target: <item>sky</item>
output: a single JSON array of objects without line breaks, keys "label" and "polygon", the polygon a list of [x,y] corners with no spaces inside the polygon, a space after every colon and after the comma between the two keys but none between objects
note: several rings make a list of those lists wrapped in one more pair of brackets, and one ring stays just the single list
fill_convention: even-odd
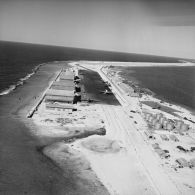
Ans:
[{"label": "sky", "polygon": [[33,43],[71,47],[116,51],[132,53],[139,53],[166,56],[189,58],[195,59],[195,0],[0,0],[0,40]]}]

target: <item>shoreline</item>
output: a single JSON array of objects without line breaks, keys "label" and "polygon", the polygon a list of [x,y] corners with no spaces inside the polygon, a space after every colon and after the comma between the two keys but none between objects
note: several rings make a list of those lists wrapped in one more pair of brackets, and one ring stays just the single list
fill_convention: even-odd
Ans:
[{"label": "shoreline", "polygon": [[[55,64],[59,62],[58,61],[55,61],[51,62],[45,62],[34,66],[36,67],[32,68],[31,72],[26,74],[27,75],[21,78],[17,81],[16,80],[15,84],[10,85],[6,88],[1,90],[3,91],[0,92],[0,96],[6,95],[17,89],[19,87],[25,84],[26,81],[27,83],[27,80],[31,78],[39,69],[40,67],[48,64],[51,63]],[[65,61],[61,61],[62,64]]]},{"label": "shoreline", "polygon": [[124,79],[122,75],[120,75],[121,70],[116,72],[118,78],[122,80],[123,82],[127,84],[131,87],[132,87],[136,90],[141,91],[141,94],[144,94],[145,96],[149,96],[158,102],[164,102],[167,104],[165,105],[174,106],[176,108],[184,110],[188,112],[189,111],[194,117],[195,115],[195,110],[181,103],[180,104],[176,102],[165,97],[162,97],[162,95],[158,95],[158,94],[154,92],[150,89],[143,86],[141,86],[141,84],[136,77],[137,76],[132,76],[127,80]]},{"label": "shoreline", "polygon": [[[189,117],[189,119],[193,120],[194,123],[195,121],[195,111],[191,109],[190,110],[187,106],[178,104],[172,101],[170,101],[165,98],[161,98],[161,96],[156,94],[155,93],[151,91],[151,94],[144,91],[141,93],[142,98],[140,98],[140,101],[150,101],[156,103],[160,105],[165,106],[169,109],[169,108],[175,110],[175,112],[178,114],[175,116],[180,117],[182,118],[180,119],[184,119],[185,117],[185,115]],[[118,71],[117,71],[113,73],[113,70],[110,70],[113,74],[114,77],[116,77],[116,81],[118,82],[122,82],[126,81],[122,76],[118,74]],[[139,86],[139,84],[133,79],[132,81],[130,77],[131,82],[134,86],[135,83],[139,89],[139,90],[143,88]],[[133,87],[129,84],[126,84],[131,88]],[[148,106],[151,107],[153,110],[154,108],[155,106]],[[106,65],[105,68],[110,67]],[[159,111],[164,111],[160,109],[159,109]],[[155,108],[156,109],[158,110],[158,108]],[[115,65],[118,66],[118,65],[119,64]],[[101,66],[104,67],[104,66],[105,65]],[[195,128],[195,126],[192,127]],[[140,93],[139,91],[138,93]],[[150,92],[150,89],[149,90]],[[171,114],[171,111],[170,112]]]},{"label": "shoreline", "polygon": [[[3,147],[8,148],[2,153],[6,160],[1,159],[2,169],[5,173],[4,177],[12,178],[11,182],[7,185],[1,185],[2,179],[0,175],[0,188],[7,192],[38,194],[45,194],[52,193],[59,194],[63,193],[76,194],[125,194],[129,193],[134,194],[177,194],[184,193],[193,194],[195,190],[195,186],[191,179],[194,171],[187,168],[180,169],[175,165],[173,160],[181,154],[172,150],[172,142],[163,142],[159,139],[160,131],[152,132],[157,140],[152,140],[147,138],[145,134],[147,125],[143,115],[146,110],[155,113],[162,112],[159,110],[153,110],[145,106],[140,107],[139,100],[137,97],[130,97],[122,93],[122,89],[111,81],[111,90],[116,98],[120,103],[120,105],[109,104],[103,103],[104,98],[98,103],[82,103],[77,106],[77,111],[73,112],[54,110],[45,110],[46,103],[42,100],[31,120],[26,117],[33,108],[36,107],[61,70],[65,67],[81,69],[77,64],[81,65],[92,70],[99,74],[101,81],[96,82],[96,85],[105,85],[104,81],[110,80],[107,76],[103,74],[100,68],[105,68],[105,62],[92,63],[88,62],[83,64],[79,61],[77,62],[64,62],[48,63],[41,67],[33,76],[29,78],[25,84],[19,87],[11,93],[1,97],[0,105],[2,109],[0,116],[1,123],[3,128],[0,132],[0,138]],[[168,143],[168,148],[171,152],[171,159],[160,159],[151,146],[156,141],[163,147],[166,148]],[[156,101],[161,101],[151,97],[146,96],[142,98]],[[177,135],[181,141],[180,144],[187,138]],[[189,175],[189,177],[181,178],[182,174]],[[14,164],[15,169],[8,170]],[[8,117],[8,124],[3,118]],[[184,147],[189,146],[186,140]],[[188,161],[192,157],[187,154]],[[21,172],[21,176],[17,176],[17,172]],[[176,173],[172,166],[178,169]],[[171,116],[165,113],[166,118]],[[7,157],[7,152],[12,155]],[[15,188],[20,182],[20,187]],[[195,134],[189,134],[193,137]],[[88,75],[80,75],[85,77]],[[32,188],[28,188],[29,184]]]},{"label": "shoreline", "polygon": [[[165,67],[186,67],[184,66],[194,67],[195,65],[195,63],[186,61],[177,63],[161,63],[145,62],[147,63],[141,62],[115,62],[109,61],[111,62],[105,61],[80,61],[76,62],[71,62],[70,64],[74,66],[76,64],[80,62],[80,64],[82,64],[87,67],[93,70],[96,70],[95,66],[99,67],[103,66],[110,67],[108,66],[119,67],[142,67],[160,67],[158,66]],[[185,112],[190,112],[191,115],[195,116],[195,110],[189,108],[189,107],[182,104],[177,103],[172,100],[170,100],[166,99],[166,97],[164,98],[159,95],[156,94],[152,91],[150,89],[145,89],[150,91],[149,92],[152,94],[147,94],[156,100],[159,101],[163,101],[168,104],[170,104],[176,108],[180,109]],[[139,86],[138,79],[136,82],[136,78],[132,77],[131,82],[136,85],[138,85],[138,88],[141,89],[145,90],[143,87]],[[118,78],[123,80],[123,78],[117,74],[119,73],[117,71],[116,73]]]},{"label": "shoreline", "polygon": [[[153,67],[157,66],[157,67],[162,65],[162,67],[171,67],[173,66],[178,67],[191,66],[195,66],[195,63],[189,62],[171,63],[155,63],[145,62],[147,63],[141,62],[114,62],[100,61],[96,62],[92,61],[79,61],[77,62],[71,62],[70,64],[74,66],[76,64],[80,62],[80,64],[83,64],[84,66],[89,68],[93,70],[96,70],[95,66],[98,67],[106,66],[107,67],[111,66],[116,67],[120,66],[127,67]],[[170,101],[165,98],[161,97],[161,96],[156,94],[153,92],[149,89],[149,91],[151,91],[152,95],[148,94],[150,97],[159,102],[162,101],[166,103],[166,105],[170,104],[176,108],[188,113],[190,112],[194,117],[195,115],[195,111],[191,109],[187,106],[175,103],[175,102],[170,100]],[[135,78],[133,78],[132,83],[135,83],[140,88],[141,88],[138,83],[136,83]],[[117,75],[117,76],[119,79],[120,80],[124,80],[121,76]],[[118,74],[117,71],[116,74]]]},{"label": "shoreline", "polygon": [[[49,153],[49,157],[63,168],[62,162],[65,162],[67,160],[66,153],[62,152],[64,147],[67,147],[71,150],[76,151],[82,154],[87,160],[90,164],[91,169],[97,174],[98,181],[102,182],[102,186],[106,186],[106,188],[110,194],[121,194],[122,190],[126,193],[131,191],[132,193],[147,192],[152,194],[156,194],[155,188],[150,180],[144,176],[140,178],[140,189],[137,185],[133,187],[125,184],[129,181],[127,179],[129,176],[132,181],[133,173],[135,168],[135,175],[138,179],[140,174],[146,174],[144,169],[137,159],[135,153],[131,154],[131,152],[127,155],[126,149],[123,145],[123,140],[119,141],[117,137],[114,139],[115,134],[111,131],[107,129],[110,129],[108,122],[111,119],[106,119],[105,116],[109,117],[113,117],[117,110],[125,116],[122,109],[121,105],[114,105],[104,104],[103,101],[100,103],[81,103],[77,108],[76,112],[54,110],[52,111],[48,110],[45,106],[46,103],[43,102],[41,106],[38,110],[33,117],[33,121],[37,126],[35,134],[40,137],[47,137],[56,138],[60,137],[65,140],[66,137],[71,139],[70,144],[65,141],[58,141],[59,145],[53,148]],[[117,169],[117,166],[121,172],[122,177],[126,177],[125,182],[124,180],[125,189],[120,188],[122,184],[120,181],[118,186],[117,182],[118,180],[116,176],[114,181],[111,179],[112,175],[110,175],[113,169]],[[106,162],[100,159],[95,162],[95,167],[92,160],[94,156],[88,155],[84,152],[84,148],[85,148],[96,153],[98,158],[103,155],[106,155]],[[91,136],[86,136],[81,139],[76,139],[72,140],[71,136],[73,131],[73,136],[76,138],[76,135],[84,133],[80,129],[84,128],[86,132],[87,131],[91,132]],[[102,134],[100,137],[97,132],[97,126],[106,128],[106,135]],[[131,155],[135,159],[134,168],[128,167],[130,158]],[[109,177],[108,180],[102,180],[103,173],[106,168],[108,172],[105,177]],[[85,141],[86,140],[85,144],[78,148],[75,148],[75,144]],[[95,168],[100,162],[102,170],[98,168],[98,170]],[[126,167],[132,174],[126,173]],[[128,144],[131,149],[129,150],[134,151],[134,148]],[[113,158],[110,159],[110,156],[113,152]],[[107,112],[109,109],[112,114],[111,115]],[[122,156],[122,162],[119,155],[123,155]],[[138,162],[140,169],[136,166]],[[112,165],[115,161],[117,164]],[[116,129],[116,125],[112,127]],[[125,166],[120,165],[121,162]],[[114,187],[112,182],[115,182]],[[100,93],[97,90],[96,93]],[[124,130],[121,132],[125,133]],[[108,166],[110,166],[110,171]],[[63,122],[65,119],[65,123]],[[93,129],[95,130],[93,133]],[[110,187],[108,186],[113,185]],[[96,183],[97,186],[97,180]]]},{"label": "shoreline", "polygon": [[[170,103],[168,104],[173,105],[176,107],[184,109],[190,111],[192,115],[195,115],[195,111],[194,108],[190,108],[190,106],[185,105],[185,102],[181,103],[183,102],[178,103],[177,101],[179,100],[173,100],[175,99],[170,96],[169,99],[164,95],[163,94],[159,95],[158,92],[151,91],[153,90],[146,87],[148,86],[144,86],[143,82],[144,82],[143,80],[139,80],[136,76],[136,69],[132,69],[131,72],[127,69],[129,71],[128,76],[129,77],[121,72],[126,70],[121,69],[118,67],[114,68],[110,68],[114,71],[116,71],[117,77],[119,77],[123,82],[128,84],[129,85],[141,94],[150,96],[154,98],[155,99],[161,100],[163,102]],[[192,94],[193,92],[193,86],[192,88]],[[188,65],[187,68],[189,67]]]},{"label": "shoreline", "polygon": [[74,61],[69,64],[73,64],[78,63],[83,64],[92,68],[93,70],[92,66],[95,65],[102,66],[100,65],[109,66],[111,65],[116,66],[121,66],[144,67],[162,66],[166,67],[173,66],[195,66],[195,63],[193,62],[187,61],[183,62],[171,63],[165,62],[167,63],[153,62],[122,62],[122,61],[120,62],[116,61],[118,62],[108,61],[91,61],[79,60],[81,61],[74,62]]},{"label": "shoreline", "polygon": [[[176,110],[178,110],[177,114],[178,114],[176,118],[183,119],[183,121],[186,117],[186,116],[192,120],[194,120],[192,121],[189,120],[184,122],[190,125],[190,129],[189,133],[186,133],[187,137],[186,136],[186,140],[189,135],[189,140],[191,140],[192,147],[194,143],[194,141],[193,143],[195,137],[194,136],[195,127],[194,123],[195,119],[195,116],[190,114],[189,110],[186,109],[178,106],[179,105],[171,105],[171,109],[173,108]],[[160,109],[159,110],[157,109],[156,111],[150,108],[150,109],[146,106],[140,106],[140,104],[139,102],[138,104],[136,113],[137,112],[141,114],[144,110],[144,112],[157,113],[163,113],[164,116],[168,118],[174,118],[171,113],[169,114]],[[162,105],[165,106],[170,107],[170,103],[164,102],[162,104],[161,100],[158,99],[149,95],[143,95],[138,101],[138,103],[141,99],[146,100],[157,102]],[[168,175],[174,180],[175,180],[175,176],[172,172],[173,175]],[[118,77],[116,78],[117,82],[121,79]],[[163,147],[167,147],[165,143],[164,143]],[[180,187],[179,187],[181,191],[185,190],[183,189]],[[169,132],[164,131],[163,133],[165,134]],[[152,133],[148,135],[153,135],[154,132],[150,132]],[[131,102],[133,98],[129,98],[129,99]],[[181,138],[185,143],[185,139]],[[183,143],[186,146],[184,147],[189,147],[189,144],[188,146]],[[189,158],[189,155],[188,157],[184,155],[186,157],[184,158]],[[173,150],[173,148],[170,148],[170,150]],[[170,170],[167,165],[167,167],[166,168]],[[137,119],[139,125],[139,118],[138,120]],[[143,127],[140,126],[141,130]],[[107,73],[109,76],[109,71]],[[143,113],[142,115],[142,117],[144,117]],[[193,182],[191,182],[192,186],[193,184]],[[157,136],[155,133],[154,136]],[[192,192],[187,192],[190,193],[194,193]],[[133,110],[136,110],[136,106],[135,109]],[[165,163],[169,164],[168,162]],[[178,179],[177,183],[179,181]],[[187,182],[191,183],[189,181]],[[114,75],[113,77],[115,77]],[[145,126],[144,128],[146,128]],[[172,164],[171,166],[173,166]],[[126,105],[125,106],[126,108]],[[132,105],[131,106],[132,108]],[[137,125],[137,122],[136,123]],[[160,131],[159,132],[160,134]],[[154,141],[153,142],[154,144]],[[174,157],[174,154],[173,155]],[[190,179],[190,176],[189,177]],[[181,183],[180,184],[181,186]]]},{"label": "shoreline", "polygon": [[[105,76],[105,81],[108,81],[108,83],[111,83],[111,89],[117,98],[121,103],[126,113],[131,118],[135,120],[131,122],[135,125],[134,129],[141,133],[138,135],[133,136],[139,136],[135,139],[137,139],[141,142],[140,138],[144,139],[148,146],[152,147],[155,141],[161,145],[165,148],[168,147],[171,152],[171,158],[167,160],[161,160],[153,159],[154,152],[150,158],[158,162],[157,164],[161,164],[162,168],[165,172],[165,176],[161,172],[157,177],[153,171],[155,166],[149,165],[152,163],[148,161],[148,157],[144,156],[148,153],[148,154],[152,151],[144,151],[144,154],[142,148],[140,148],[142,144],[138,145],[134,143],[137,151],[138,150],[143,158],[142,162],[147,165],[145,166],[148,170],[153,179],[155,178],[155,185],[161,185],[157,188],[162,192],[163,190],[167,191],[164,188],[161,180],[158,179],[161,177],[168,176],[167,182],[171,179],[171,181],[176,184],[173,185],[171,194],[175,194],[184,193],[193,194],[195,189],[193,181],[193,174],[194,170],[185,170],[187,169],[182,170],[178,170],[177,163],[173,161],[180,156],[180,153],[174,149],[175,145],[169,141],[166,146],[166,141],[164,142],[161,141],[161,134],[173,135],[175,134],[167,131],[156,131],[150,133],[146,124],[147,124],[142,113],[143,111],[145,112],[158,113],[162,112],[162,110],[154,110],[145,106],[140,107],[138,99],[124,95],[121,95],[121,90],[116,85],[112,84],[112,79],[120,83],[119,78],[115,78],[111,73],[112,76],[110,76],[111,80],[107,79]],[[194,138],[194,131],[195,127],[192,121],[186,121],[184,122],[191,126],[189,132],[185,133],[180,136],[178,135],[180,142],[184,147],[189,147],[195,145]],[[194,116],[191,116],[188,110],[179,107],[173,104],[173,108],[179,110],[181,119],[183,119],[187,116],[194,120]],[[88,68],[98,71],[104,80],[104,77],[101,73],[101,68],[108,67],[103,64],[99,66],[95,67],[88,65],[90,64],[85,64],[79,63]],[[167,113],[163,112],[163,115],[171,120],[179,117],[177,117]],[[143,99],[147,99],[161,103],[158,99],[146,95]],[[182,156],[188,160],[193,157],[190,153],[185,155],[183,153]],[[96,163],[91,159],[91,155],[87,152],[86,156],[89,156],[92,164],[93,164],[95,170],[96,168]],[[150,140],[148,134],[149,132],[152,136],[154,132],[155,140]],[[75,143],[75,147],[79,150],[84,152],[81,146],[77,146],[79,145]],[[182,177],[182,171],[186,174],[190,175],[183,178]],[[183,184],[183,183],[187,182],[190,189]],[[169,103],[164,102],[163,105],[169,106]],[[174,173],[174,169],[179,172],[178,173]],[[174,185],[177,189],[174,193]],[[96,170],[99,174],[100,170]],[[104,181],[105,185],[108,181]],[[102,179],[106,176],[102,176],[101,175]],[[119,188],[118,191],[123,190]],[[178,178],[177,174],[180,176]],[[168,185],[172,184],[170,182]],[[120,120],[123,121],[123,119]]]},{"label": "shoreline", "polygon": [[37,65],[31,70],[32,72],[26,74],[26,76],[23,76],[25,77],[19,79],[16,83],[11,85],[4,89],[0,92],[0,96],[9,94],[10,93],[16,89],[18,87],[24,84],[25,81],[29,79],[29,78],[35,74],[36,74],[36,73],[41,66],[45,64],[46,63],[42,63],[42,64]]},{"label": "shoreline", "polygon": [[[68,65],[65,61],[58,64],[48,63],[40,67],[40,69],[22,85],[11,93],[0,97],[0,107],[1,105],[0,120],[1,125],[0,132],[0,143],[1,147],[0,154],[0,165],[1,169],[0,180],[0,192],[6,194],[40,194],[44,195],[51,194],[66,194],[67,192],[70,194],[77,194],[81,193],[86,194],[95,194],[95,188],[99,194],[106,194],[106,191],[99,181],[96,180],[97,185],[95,186],[90,180],[84,180],[77,175],[74,170],[80,170],[79,166],[71,164],[71,159],[74,155],[66,161],[68,163],[64,172],[58,164],[57,164],[40,151],[56,141],[54,139],[48,140],[37,136],[32,132],[38,128],[32,121],[26,117],[29,112],[38,102],[45,90],[49,85],[49,84],[55,77],[57,72]],[[80,162],[86,161],[80,156]],[[95,178],[94,174],[89,178]]]}]

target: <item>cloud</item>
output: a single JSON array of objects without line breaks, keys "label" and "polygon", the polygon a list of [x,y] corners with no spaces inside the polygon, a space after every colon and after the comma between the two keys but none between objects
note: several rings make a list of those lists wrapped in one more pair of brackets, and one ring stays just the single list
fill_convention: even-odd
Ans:
[{"label": "cloud", "polygon": [[156,25],[171,26],[194,26],[195,24],[195,0],[142,0],[142,4],[143,3],[148,14],[150,14],[154,24]]},{"label": "cloud", "polygon": [[182,0],[91,0],[4,0],[0,0],[0,39],[5,40],[27,42],[54,45],[68,46],[75,47],[119,51],[124,52],[141,53],[172,56],[187,57],[195,57],[195,48],[194,44],[195,40],[194,16],[195,12],[194,5],[194,1],[190,0],[180,1]]}]

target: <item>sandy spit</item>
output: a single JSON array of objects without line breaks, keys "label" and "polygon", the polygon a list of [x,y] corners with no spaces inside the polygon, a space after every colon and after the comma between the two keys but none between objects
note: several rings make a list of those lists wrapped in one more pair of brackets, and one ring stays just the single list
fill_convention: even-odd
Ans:
[{"label": "sandy spit", "polygon": [[[77,166],[77,171],[73,170],[75,166],[72,166],[71,159],[66,161],[67,171],[64,170],[50,158],[47,158],[50,156],[43,155],[42,149],[46,146],[45,150],[48,151],[49,145],[45,142],[43,143],[42,139],[32,134],[32,129],[36,128],[32,120],[25,118],[28,113],[41,97],[44,91],[64,65],[67,66],[66,62],[63,63],[48,63],[43,65],[30,79],[26,81],[24,85],[19,87],[10,94],[0,97],[0,125],[1,123],[0,132],[0,194],[7,194],[11,195],[22,194],[42,195],[55,194],[55,195],[68,194],[72,195],[79,194],[92,194],[91,192],[99,189],[100,194],[107,194],[107,190],[97,181],[97,185],[89,180],[84,180],[80,183],[80,179],[76,172],[81,169]],[[89,173],[93,175],[89,170],[87,174]]]}]

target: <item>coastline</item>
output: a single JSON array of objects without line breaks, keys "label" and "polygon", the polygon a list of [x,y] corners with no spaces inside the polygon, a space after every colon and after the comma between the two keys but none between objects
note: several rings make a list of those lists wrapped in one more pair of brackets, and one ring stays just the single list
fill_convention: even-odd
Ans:
[{"label": "coastline", "polygon": [[[156,94],[149,89],[145,89],[148,90],[149,90],[149,92],[144,89],[142,93],[141,91],[142,97],[141,99],[140,97],[140,101],[150,101],[161,105],[166,107],[171,110],[170,111],[170,113],[172,109],[174,110],[178,117],[181,117],[181,119],[186,117],[195,122],[195,111],[184,105],[182,105],[178,104],[173,101],[170,101],[165,98],[163,98],[159,95]],[[123,63],[119,65],[118,62],[110,62],[109,65],[105,65],[104,63],[106,62],[103,62],[102,66],[99,67],[106,67],[106,68],[110,66],[113,67],[124,66],[124,67],[128,66],[135,66],[131,64],[133,63]],[[114,72],[113,75],[114,76],[116,81],[118,82],[122,82],[126,83],[128,81],[120,75],[119,71],[112,70],[112,68],[109,70],[112,72]],[[131,84],[128,84],[131,89],[133,87],[130,85],[135,85],[139,90],[143,88],[141,87],[139,85],[138,80],[135,79],[137,78],[132,77],[127,80],[131,82]],[[186,65],[185,61],[184,63],[176,63],[179,64],[175,66],[184,66]],[[153,65],[157,63],[146,63],[148,64],[146,67],[148,66],[152,67]],[[172,66],[171,63],[166,65],[168,66],[166,67]],[[195,66],[195,64],[191,62],[191,66]],[[155,106],[148,106],[151,107],[153,110]],[[144,67],[146,66],[144,65],[143,65],[139,67]],[[193,127],[194,128],[195,128],[194,124]]]},{"label": "coastline", "polygon": [[[70,65],[80,64],[93,70],[96,70],[95,65],[96,67],[100,67],[104,66],[107,67],[111,66],[116,67],[158,67],[182,67],[189,66],[194,67],[195,65],[195,63],[186,61],[184,61],[177,63],[165,63],[143,62],[115,62],[109,61],[111,62],[105,61],[82,61],[84,60],[76,62],[71,62]],[[170,105],[179,110],[182,110],[182,112],[186,112],[190,114],[191,115],[195,116],[195,111],[189,108],[189,107],[182,104],[177,103],[172,100],[169,100],[160,96],[160,95],[155,94],[154,92],[149,89],[143,88],[144,92],[146,90],[148,90],[149,94],[146,95],[149,95],[153,100],[158,102],[163,101],[167,105],[172,104]],[[139,84],[139,82],[136,78],[132,76],[128,81],[131,81],[131,84],[136,85],[139,89],[143,89],[142,88]],[[117,69],[116,74],[116,75],[119,79],[124,81],[125,82],[126,82],[124,78],[117,72],[119,72]]]},{"label": "coastline", "polygon": [[[140,132],[141,129],[141,135],[144,137],[148,137],[152,136],[155,140],[148,140],[148,143],[153,144],[161,145],[165,148],[170,148],[165,151],[172,151],[171,156],[179,157],[180,155],[188,159],[192,158],[193,154],[182,155],[178,153],[174,150],[175,145],[171,145],[171,143],[163,142],[157,137],[162,134],[165,135],[171,133],[162,130],[158,132],[158,130],[152,129],[150,131],[150,122],[149,127],[148,133],[146,130],[148,125],[145,118],[145,113],[163,113],[164,117],[168,118],[171,120],[183,120],[190,126],[190,130],[187,132],[181,133],[182,137],[179,137],[180,143],[185,147],[194,146],[195,142],[194,143],[195,124],[194,126],[195,117],[189,110],[177,105],[171,104],[171,106],[169,102],[163,102],[159,99],[150,95],[146,94],[142,94],[142,97],[135,100],[135,103],[131,104],[135,98],[126,97],[128,102],[129,100],[129,108],[127,108],[127,112],[129,112],[128,110],[133,108],[133,104],[138,104],[133,109],[135,113],[140,113],[142,117],[142,120],[138,118],[134,121]],[[174,158],[171,157],[169,162],[169,160],[165,162],[161,162],[170,178],[175,182],[177,187],[181,193],[186,193],[193,194],[194,192],[193,190],[191,191],[182,187],[185,182],[188,183],[188,186],[192,186],[190,188],[194,189],[194,182],[192,182],[193,178],[193,170],[191,173],[187,170],[183,170],[179,173],[179,177],[170,169],[178,166],[174,162]],[[112,75],[110,78],[114,82],[115,80],[120,83],[121,78],[116,75],[111,70],[110,74],[109,69],[105,71],[109,76]],[[161,108],[156,108],[154,110],[153,106],[147,106],[142,103],[143,100],[154,102],[159,104]],[[186,174],[182,182],[182,174]],[[170,111],[168,112],[162,108],[165,107]],[[128,105],[124,105],[124,108]],[[103,66],[102,70],[105,67]],[[140,123],[145,122],[142,124]]]},{"label": "coastline", "polygon": [[[1,147],[0,164],[1,169],[0,180],[0,193],[7,194],[64,194],[68,192],[70,194],[80,194],[78,193],[89,194],[96,193],[95,191],[100,194],[106,194],[106,191],[98,180],[94,180],[95,184],[88,179],[80,178],[78,174],[81,169],[82,170],[81,166],[71,164],[71,160],[75,155],[70,156],[65,168],[63,172],[58,164],[57,166],[48,156],[43,154],[42,151],[45,151],[48,144],[48,151],[50,146],[56,139],[50,140],[44,139],[35,135],[32,130],[37,128],[32,121],[27,118],[27,115],[32,108],[36,105],[45,90],[53,80],[64,65],[67,66],[66,62],[60,63],[47,63],[40,67],[38,71],[27,80],[24,85],[18,86],[15,90],[8,94],[0,97],[0,107],[1,105],[0,120],[1,125],[0,132],[0,143]],[[87,175],[92,173],[91,179],[96,178],[92,171],[89,170]],[[80,157],[80,162],[85,162],[84,158]],[[77,174],[75,170],[78,170]]]},{"label": "coastline", "polygon": [[[98,72],[105,81],[111,84],[111,89],[121,104],[125,112],[130,117],[130,124],[128,121],[124,122],[124,118],[120,117],[122,113],[118,115],[119,111],[115,112],[116,118],[109,122],[108,129],[111,123],[115,124],[112,128],[112,133],[115,133],[114,128],[121,125],[125,127],[119,129],[123,132],[124,128],[130,133],[124,136],[129,138],[133,137],[134,141],[131,140],[133,146],[138,153],[139,157],[145,168],[147,177],[151,177],[154,189],[161,191],[155,193],[170,194],[183,194],[181,193],[194,194],[195,184],[193,178],[194,169],[190,169],[186,167],[182,168],[178,167],[177,158],[181,157],[189,161],[193,156],[192,152],[182,153],[175,149],[177,143],[172,142],[170,137],[170,141],[162,141],[161,135],[171,136],[175,134],[179,139],[179,144],[183,145],[184,148],[188,148],[193,147],[195,143],[194,140],[195,127],[193,122],[194,118],[189,111],[176,105],[171,105],[171,110],[178,110],[176,117],[171,113],[167,113],[160,109],[153,110],[152,107],[146,105],[140,104],[140,99],[135,97],[130,97],[126,94],[122,94],[120,87],[117,87],[117,83],[121,83],[120,79],[116,75],[109,72],[108,67],[113,65],[110,62],[108,66],[103,63],[98,62],[96,67],[92,66],[96,63],[89,64],[90,62],[82,64],[82,63],[76,64],[71,62],[72,66],[77,65],[83,67],[90,68]],[[177,119],[185,121],[190,127],[189,131],[178,134],[177,130],[174,132],[160,130],[150,129],[144,117],[147,112],[155,114],[163,113],[163,116],[173,121]],[[102,173],[97,164],[100,163],[103,170],[106,166],[106,162],[101,162],[100,158],[94,161],[94,156],[81,147],[79,142],[73,146],[87,155],[94,168],[94,169],[110,191],[114,193],[112,187],[116,189],[118,184],[119,185],[117,191],[121,193],[124,188],[117,183],[113,177],[105,179],[105,177],[109,177],[110,173]],[[156,157],[160,154],[156,153],[153,148],[153,144],[158,144],[165,149],[166,152],[170,152],[170,158],[164,160],[162,156]],[[141,99],[157,102],[162,105],[169,108],[170,104],[162,101],[151,96],[145,95]],[[114,114],[114,110],[107,112],[106,117]],[[123,137],[121,141],[124,143],[124,138],[121,133],[117,134],[117,138],[112,134],[116,140],[119,135]],[[105,75],[101,73],[101,68],[105,69]],[[168,185],[173,185],[168,187],[170,189],[168,193],[166,189]],[[116,122],[114,122],[119,116],[120,120]],[[186,117],[190,118],[192,120],[185,120]],[[129,124],[126,128],[123,124]],[[167,181],[164,185],[162,180]],[[128,128],[132,126],[132,131]],[[154,137],[154,140],[150,138],[150,136]],[[154,165],[158,163],[158,168]],[[111,187],[108,183],[112,183]],[[106,109],[103,110],[106,114]],[[124,148],[129,148],[129,145]],[[126,175],[125,172],[123,178]],[[122,167],[122,162],[120,162]]]},{"label": "coastline", "polygon": [[21,85],[25,84],[25,82],[37,72],[41,66],[43,66],[49,63],[53,63],[54,64],[59,62],[57,61],[53,61],[55,62],[42,63],[37,65],[33,68],[32,68],[31,72],[29,72],[26,74],[27,75],[21,78],[17,81],[16,80],[15,84],[10,85],[6,88],[1,90],[3,91],[0,92],[0,96],[6,95],[10,93],[15,90],[16,90],[16,88],[21,86]]},{"label": "coastline", "polygon": [[164,62],[166,63],[162,62],[122,62],[116,61],[118,62],[108,61],[92,61],[80,60],[80,61],[69,63],[72,64],[79,63],[92,68],[93,65],[100,66],[104,65],[105,66],[111,66],[109,65],[118,66],[124,66],[141,67],[147,67],[162,66],[166,67],[175,66],[195,66],[195,63],[189,61],[179,62],[174,62],[176,63],[170,62],[172,63]]},{"label": "coastline", "polygon": [[[152,148],[152,144],[156,141],[165,148],[167,147],[171,152],[173,143],[166,142],[162,142],[159,137],[162,132],[154,132],[155,140],[148,139],[145,133],[148,128],[144,116],[145,111],[157,113],[163,111],[158,109],[154,110],[146,105],[140,106],[140,99],[137,97],[130,97],[123,93],[121,89],[114,81],[121,79],[115,75],[111,77],[105,75],[109,72],[101,71],[108,66],[103,62],[83,62],[78,62],[66,62],[48,63],[40,67],[40,69],[22,85],[18,87],[11,93],[0,97],[0,104],[1,108],[0,119],[1,124],[0,137],[2,151],[1,152],[1,165],[2,177],[0,174],[0,188],[3,192],[11,194],[19,194],[23,193],[36,194],[60,194],[64,193],[75,194],[125,194],[129,193],[134,194],[183,194],[181,193],[193,194],[195,189],[193,178],[194,169],[179,169],[175,164],[174,159],[181,154],[173,151],[170,159],[160,159]],[[32,119],[28,119],[27,115],[39,102],[48,88],[64,67],[83,69],[79,65],[84,68],[88,68],[100,75],[100,80],[95,84],[94,88],[99,85],[105,86],[107,80],[111,85],[111,90],[120,104],[108,103],[109,99],[104,102],[104,98],[100,98],[98,103],[82,103],[78,105],[77,111],[71,113],[55,111],[46,111],[44,101],[39,107]],[[194,137],[194,125],[187,121],[191,129],[184,135],[177,135],[183,144],[187,135],[188,136],[184,146],[189,146],[188,142],[194,143],[189,136]],[[181,118],[192,116],[185,109],[179,108]],[[144,95],[141,100],[147,100],[161,102],[153,96]],[[100,92],[98,90],[90,92],[99,94],[91,97],[98,97]],[[168,113],[164,113],[165,117],[175,118]],[[10,182],[7,184],[4,178],[8,178]],[[169,103],[164,102],[163,105],[168,107]],[[178,109],[178,106],[172,105],[173,109]],[[91,73],[80,76],[87,77]],[[187,159],[193,157],[188,155]],[[187,176],[182,178],[182,174]],[[89,89],[94,86],[92,84]],[[176,173],[174,169],[178,169]]]},{"label": "coastline", "polygon": [[[193,77],[193,72],[195,71],[194,67],[190,66],[184,67],[178,66],[165,68],[163,67],[148,68],[130,67],[126,67],[122,68],[113,66],[112,70],[117,72],[117,74],[123,82],[128,84],[136,90],[142,94],[146,94],[155,98],[163,101],[161,102],[166,102],[185,109],[191,111],[192,115],[195,111],[194,109],[193,94],[193,84],[194,86]],[[187,76],[187,81],[181,81],[178,79],[185,80],[184,76],[173,77],[178,73],[179,75],[183,73],[183,75]],[[167,77],[167,81],[163,80]],[[187,89],[183,89],[186,87],[187,85]],[[158,76],[160,77],[158,80]],[[159,72],[164,71],[161,73]],[[170,70],[170,75],[169,73]]]}]

